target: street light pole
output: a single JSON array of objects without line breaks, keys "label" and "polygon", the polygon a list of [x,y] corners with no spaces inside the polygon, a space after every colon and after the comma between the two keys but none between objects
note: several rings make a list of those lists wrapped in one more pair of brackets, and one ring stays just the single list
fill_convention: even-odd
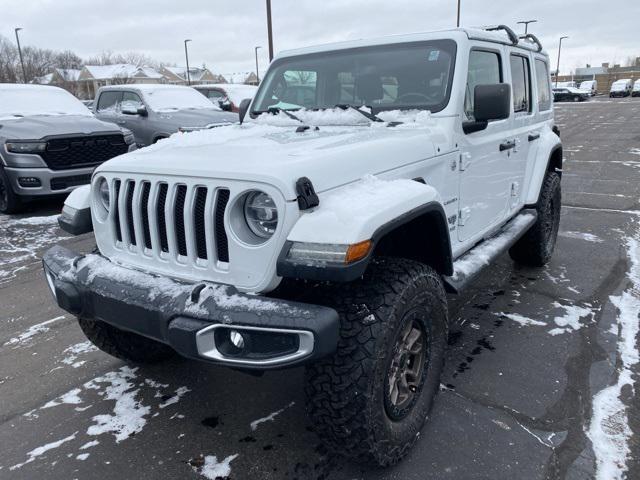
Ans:
[{"label": "street light pole", "polygon": [[559,73],[560,59],[562,40],[570,37],[566,36],[561,36],[559,42],[558,56],[557,63],[555,85],[557,88]]},{"label": "street light pole", "polygon": [[191,39],[185,39],[184,42],[185,53],[186,61],[186,66],[187,80],[189,87],[191,84],[189,68],[188,48],[187,46],[188,42],[191,42]]},{"label": "street light pole", "polygon": [[272,25],[271,4],[271,0],[266,0],[267,18],[268,35],[269,57],[270,63],[273,59],[274,54],[273,49],[273,42]]},{"label": "street light pole", "polygon": [[257,46],[254,48],[255,52],[255,56],[256,72],[256,82],[259,86],[260,80],[259,75],[258,56],[258,49],[262,48],[261,46]]},{"label": "street light pole", "polygon": [[461,0],[458,0],[457,3],[457,27],[460,27],[460,16],[461,4]]},{"label": "street light pole", "polygon": [[21,65],[23,77],[23,83],[27,83],[27,79],[26,74],[21,47],[18,32],[23,29],[20,27],[14,29],[15,33],[16,39]]},{"label": "street light pole", "polygon": [[525,26],[525,30],[524,34],[527,35],[528,31],[528,24],[533,23],[537,23],[537,20],[528,20],[526,21],[518,21],[517,24],[524,24]]}]

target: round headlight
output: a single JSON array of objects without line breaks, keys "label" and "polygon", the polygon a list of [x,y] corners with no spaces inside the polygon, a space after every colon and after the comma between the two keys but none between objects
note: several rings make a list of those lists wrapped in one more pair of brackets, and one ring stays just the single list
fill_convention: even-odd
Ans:
[{"label": "round headlight", "polygon": [[248,194],[245,200],[244,209],[245,220],[251,231],[256,235],[262,238],[268,239],[273,235],[276,229],[278,221],[278,217],[277,208],[272,198],[267,193],[256,191]]},{"label": "round headlight", "polygon": [[105,178],[101,178],[98,185],[98,198],[101,204],[105,209],[105,210],[109,211],[110,205],[110,197],[109,186],[108,182]]}]

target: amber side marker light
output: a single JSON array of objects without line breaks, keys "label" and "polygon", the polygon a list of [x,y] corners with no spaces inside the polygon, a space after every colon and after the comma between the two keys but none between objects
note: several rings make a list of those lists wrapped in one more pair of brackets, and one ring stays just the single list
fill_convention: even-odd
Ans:
[{"label": "amber side marker light", "polygon": [[349,245],[345,257],[345,263],[347,264],[355,262],[364,258],[368,255],[372,247],[372,240],[367,240],[355,244]]}]

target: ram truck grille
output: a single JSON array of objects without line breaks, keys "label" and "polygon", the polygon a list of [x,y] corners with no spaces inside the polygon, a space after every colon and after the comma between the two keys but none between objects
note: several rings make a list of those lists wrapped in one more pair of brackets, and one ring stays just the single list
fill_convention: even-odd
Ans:
[{"label": "ram truck grille", "polygon": [[91,135],[72,137],[55,138],[47,141],[46,150],[40,154],[49,168],[53,170],[60,170],[94,166],[98,165],[112,158],[127,152],[129,147],[126,143],[122,134],[111,134],[109,135]]},{"label": "ram truck grille", "polygon": [[117,200],[114,205],[115,212],[112,216],[112,229],[115,233],[116,244],[119,248],[140,251],[147,255],[155,255],[163,259],[173,259],[182,263],[201,264],[210,260],[216,263],[229,263],[229,255],[227,235],[223,219],[229,198],[229,189],[221,187],[198,186],[160,181],[121,179],[115,179],[113,187]]}]

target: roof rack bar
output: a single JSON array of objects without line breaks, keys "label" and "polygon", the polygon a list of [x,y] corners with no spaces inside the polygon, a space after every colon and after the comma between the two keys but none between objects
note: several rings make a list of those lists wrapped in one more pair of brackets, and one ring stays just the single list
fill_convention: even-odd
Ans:
[{"label": "roof rack bar", "polygon": [[509,27],[505,25],[501,24],[499,24],[501,25],[484,27],[484,30],[489,31],[495,31],[504,30],[507,34],[509,38],[509,39],[514,46],[518,44],[519,40],[517,34]]},{"label": "roof rack bar", "polygon": [[537,51],[540,52],[544,49],[541,43],[537,37],[533,34],[529,33],[526,34],[519,37],[521,39],[525,39],[530,41],[536,44],[537,46]]}]

